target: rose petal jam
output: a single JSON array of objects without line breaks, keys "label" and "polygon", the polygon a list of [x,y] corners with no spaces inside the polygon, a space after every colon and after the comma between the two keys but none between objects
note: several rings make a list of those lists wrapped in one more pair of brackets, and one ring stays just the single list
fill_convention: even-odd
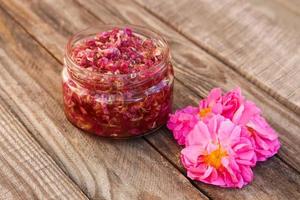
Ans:
[{"label": "rose petal jam", "polygon": [[70,39],[67,45],[65,56],[65,66],[63,70],[63,87],[64,107],[65,113],[69,121],[77,127],[87,132],[103,136],[115,138],[127,138],[144,135],[153,131],[166,123],[168,116],[171,111],[172,102],[173,82],[174,77],[172,65],[170,62],[169,49],[164,39],[156,33],[145,28],[136,26],[117,27],[105,25],[100,27],[91,28],[76,34]]}]

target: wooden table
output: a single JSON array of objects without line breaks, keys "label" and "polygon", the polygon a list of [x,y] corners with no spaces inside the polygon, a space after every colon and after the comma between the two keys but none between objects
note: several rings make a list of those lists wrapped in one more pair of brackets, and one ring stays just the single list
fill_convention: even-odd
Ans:
[{"label": "wooden table", "polygon": [[[156,0],[137,0],[133,1],[117,0],[1,0],[0,7],[0,135],[0,199],[132,199],[148,200],[169,199],[173,200],[216,199],[286,199],[293,200],[300,199],[300,10],[300,3],[296,0],[252,0],[248,1],[236,0]],[[239,85],[247,97],[257,103],[263,110],[264,115],[279,133],[282,146],[278,154],[266,162],[258,164],[254,170],[255,176],[253,183],[242,189],[222,189],[188,179],[179,160],[180,149],[166,128],[159,129],[158,133],[138,139],[123,141],[112,141],[86,134],[72,126],[65,118],[62,107],[61,76],[63,52],[67,39],[74,33],[84,28],[102,23],[134,23],[155,28],[166,37],[171,47],[176,76],[174,109],[180,108],[190,104],[194,105],[214,87],[220,87],[227,91]]]}]

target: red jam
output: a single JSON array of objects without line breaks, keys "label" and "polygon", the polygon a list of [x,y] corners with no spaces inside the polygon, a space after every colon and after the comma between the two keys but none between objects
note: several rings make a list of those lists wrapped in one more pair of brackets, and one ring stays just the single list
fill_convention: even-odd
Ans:
[{"label": "red jam", "polygon": [[63,71],[63,89],[65,113],[70,122],[76,126],[88,132],[103,136],[118,138],[127,138],[146,134],[158,128],[166,123],[168,116],[171,111],[173,84],[173,69],[169,59],[169,50],[165,41],[157,34],[144,28],[133,26],[129,28],[104,26],[97,29],[93,28],[79,33],[72,37],[67,46],[65,60],[65,67]]}]

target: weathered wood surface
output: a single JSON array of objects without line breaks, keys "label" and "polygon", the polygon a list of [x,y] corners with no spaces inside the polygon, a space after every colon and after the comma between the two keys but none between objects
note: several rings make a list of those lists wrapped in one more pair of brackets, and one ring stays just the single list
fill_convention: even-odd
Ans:
[{"label": "weathered wood surface", "polygon": [[73,127],[65,118],[62,107],[61,84],[61,78],[60,73],[63,65],[50,55],[5,13],[0,10],[0,42],[3,49],[1,56],[0,79],[0,95],[27,127],[33,135],[58,164],[90,198],[95,199],[187,199],[206,199],[188,180],[150,145],[143,138],[129,141],[117,141],[107,140],[86,134]]},{"label": "weathered wood surface", "polygon": [[[0,5],[5,12],[0,11],[0,45],[4,50],[1,55],[2,66],[0,73],[0,96],[27,128],[33,136],[64,171],[89,197],[96,199],[206,199],[205,195],[213,199],[300,199],[300,180],[299,176],[300,166],[300,135],[300,121],[297,109],[291,112],[290,108],[297,108],[294,96],[289,96],[274,85],[268,85],[263,76],[258,76],[257,81],[251,78],[253,74],[244,75],[239,68],[239,64],[235,65],[225,62],[219,56],[200,45],[186,34],[182,35],[172,24],[174,20],[165,19],[156,14],[157,7],[147,7],[146,11],[141,0],[138,5],[134,2],[122,0],[98,1],[87,0],[65,1],[52,0],[34,1],[3,0]],[[163,129],[157,134],[138,140],[112,142],[84,134],[73,127],[66,120],[62,111],[60,85],[60,75],[63,52],[66,41],[71,34],[88,26],[105,23],[125,23],[123,22],[146,25],[152,27],[164,34],[170,43],[174,60],[177,80],[175,87],[175,109],[190,104],[194,104],[212,88],[218,86],[228,90],[237,85],[241,86],[246,96],[253,100],[264,109],[264,114],[279,132],[281,141],[283,145],[279,155],[265,163],[259,164],[255,170],[256,178],[253,183],[242,190],[226,190],[195,182],[191,185],[181,173],[185,174],[179,160],[180,147],[176,144],[167,130]],[[262,8],[281,9],[270,1]],[[252,0],[253,5],[262,7],[256,1]],[[248,63],[247,55],[241,55]],[[298,60],[297,56],[293,55],[293,60]],[[170,10],[164,8],[161,13],[165,12]],[[231,50],[227,47],[223,53]],[[151,1],[151,5],[158,2]],[[184,14],[180,12],[178,18]],[[197,16],[195,12],[190,16]],[[278,94],[271,91],[278,90]],[[295,91],[296,97],[300,93]],[[282,99],[288,100],[285,104]],[[212,38],[210,42],[215,42]]]},{"label": "weathered wood surface", "polygon": [[[182,83],[198,95],[205,96],[212,87],[222,87],[225,91],[237,86],[241,86],[244,93],[262,107],[266,116],[281,134],[283,142],[289,145],[284,145],[280,155],[283,154],[282,158],[300,170],[300,158],[295,160],[296,155],[300,152],[300,146],[297,145],[300,141],[298,134],[300,130],[300,119],[297,114],[292,113],[270,96],[249,82],[243,77],[206,53],[192,43],[148,13],[138,6],[125,0],[117,0],[96,2],[91,0],[78,0],[102,20],[111,23],[133,23],[142,25],[145,24],[158,30],[165,35],[172,49],[177,49],[171,52],[175,62],[176,78]],[[104,5],[108,11],[99,13],[97,10],[104,10]],[[191,101],[186,101],[185,105],[191,104]],[[282,121],[282,119],[287,119],[287,121]],[[285,126],[287,122],[290,126]],[[185,92],[191,95],[193,95],[189,92]],[[183,93],[186,91],[183,89]],[[181,108],[183,105],[179,105]],[[114,17],[109,17],[113,15]]]},{"label": "weathered wood surface", "polygon": [[[283,6],[288,9],[287,12],[288,13],[292,12],[300,16],[300,1],[296,0],[275,0],[275,2],[277,2],[278,7],[282,7]],[[273,2],[270,0],[269,0],[269,1]],[[282,10],[281,8],[280,11]],[[266,9],[268,9],[267,7]],[[284,16],[283,14],[282,16]]]},{"label": "weathered wood surface", "polygon": [[[62,170],[57,166],[53,160],[32,137],[28,131],[18,120],[18,119],[9,109],[4,103],[2,98],[0,96],[0,149],[1,147],[0,156],[0,199],[10,200],[19,199],[21,200],[26,199],[87,199],[80,189],[76,186],[70,178],[64,174]],[[2,61],[0,57],[0,66],[2,69]],[[2,50],[0,48],[0,54],[2,54]]]},{"label": "weathered wood surface", "polygon": [[300,47],[300,16],[294,15],[290,12],[291,18],[286,15],[282,16],[284,7],[276,7],[282,10],[272,9],[272,1],[260,1],[260,5],[269,4],[270,9],[266,9],[254,2],[244,0],[240,1],[234,0],[214,1],[184,0],[180,1],[172,0],[160,1],[142,0],[138,0],[139,3],[146,7],[155,15],[179,31],[202,48],[214,55],[244,76],[252,82],[262,88],[281,102],[299,114],[300,112],[300,83],[299,79],[300,65],[300,59],[299,55]]}]

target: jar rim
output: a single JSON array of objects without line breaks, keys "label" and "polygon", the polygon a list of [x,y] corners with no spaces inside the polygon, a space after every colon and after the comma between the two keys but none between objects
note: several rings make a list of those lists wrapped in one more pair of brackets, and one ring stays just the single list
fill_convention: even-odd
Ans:
[{"label": "jar rim", "polygon": [[[118,78],[130,78],[138,76],[148,72],[159,71],[164,68],[165,64],[169,59],[169,47],[167,42],[157,31],[143,26],[130,24],[106,24],[102,25],[98,25],[86,28],[78,32],[71,36],[67,43],[65,47],[65,52],[64,61],[67,68],[72,67],[72,70],[78,73],[91,73],[94,75],[99,75],[99,77]],[[95,30],[94,35],[98,33],[96,30],[105,29],[102,31],[108,31],[114,28],[129,28],[133,30],[133,32],[144,36],[148,38],[155,39],[157,44],[162,48],[162,52],[163,58],[157,63],[149,68],[136,72],[132,73],[122,74],[113,74],[103,73],[99,71],[91,71],[78,65],[71,57],[71,53],[72,47],[76,40],[79,36],[90,31]],[[80,38],[83,39],[85,38]]]}]

